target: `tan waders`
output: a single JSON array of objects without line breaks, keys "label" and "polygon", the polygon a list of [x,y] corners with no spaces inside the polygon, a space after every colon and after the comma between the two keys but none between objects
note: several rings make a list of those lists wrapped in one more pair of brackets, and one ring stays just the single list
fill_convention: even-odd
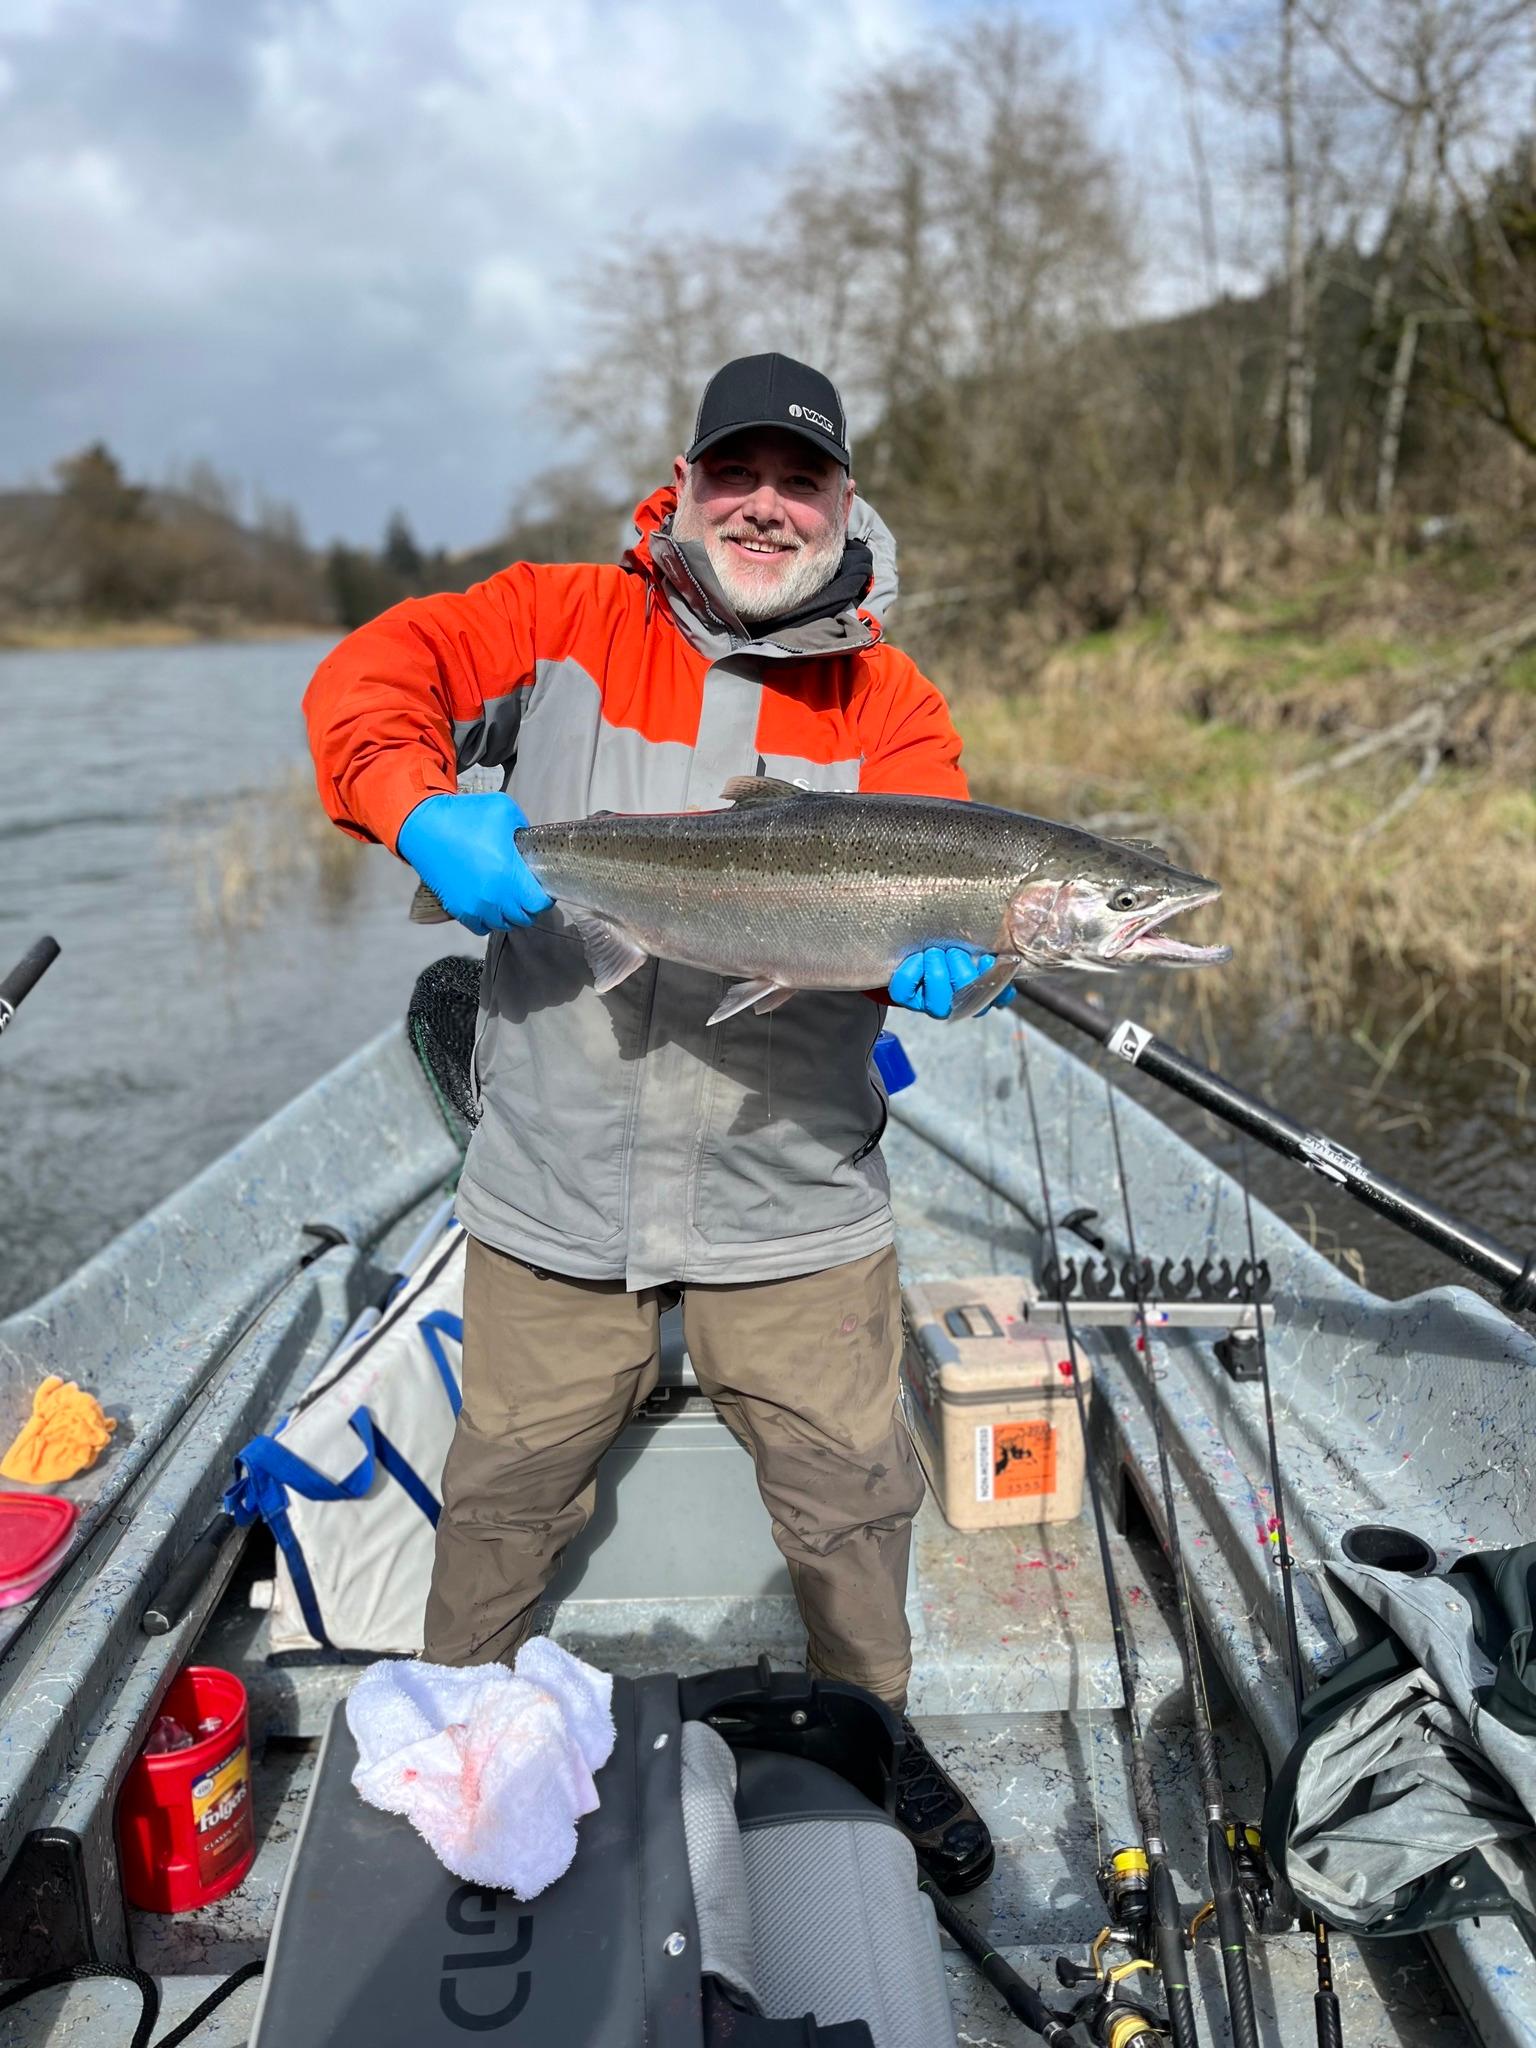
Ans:
[{"label": "tan waders", "polygon": [[[687,1347],[700,1385],[755,1462],[758,1483],[807,1628],[812,1669],[862,1685],[899,1708],[905,1698],[911,1659],[905,1604],[911,1521],[923,1497],[923,1479],[899,1409],[900,1301],[895,1252],[887,1251],[790,1280],[687,1287],[682,1302]],[[543,1273],[470,1239],[466,1274],[463,1407],[446,1466],[425,1640],[427,1659],[455,1665],[513,1660],[560,1553],[588,1520],[598,1461],[657,1383],[662,1289],[627,1292],[621,1281],[590,1281]]]}]

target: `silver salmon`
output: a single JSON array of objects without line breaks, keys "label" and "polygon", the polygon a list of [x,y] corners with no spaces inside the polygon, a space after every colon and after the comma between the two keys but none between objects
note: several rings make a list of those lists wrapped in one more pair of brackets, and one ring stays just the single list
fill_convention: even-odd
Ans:
[{"label": "silver salmon", "polygon": [[[713,1025],[749,1007],[764,1014],[802,989],[857,990],[883,988],[900,960],[927,946],[953,945],[996,955],[996,964],[955,998],[954,1017],[973,1015],[1019,977],[1068,969],[1111,972],[1146,963],[1199,966],[1229,959],[1230,947],[1191,945],[1162,930],[1169,918],[1218,899],[1218,884],[1177,867],[1147,842],[1115,840],[994,806],[935,797],[812,792],[773,778],[742,777],[725,784],[728,809],[657,815],[597,814],[581,820],[530,825],[515,834],[519,852],[583,941],[598,991],[612,989],[654,956],[734,979],[708,1022]],[[448,914],[423,884],[411,909],[417,922],[441,921]]]}]

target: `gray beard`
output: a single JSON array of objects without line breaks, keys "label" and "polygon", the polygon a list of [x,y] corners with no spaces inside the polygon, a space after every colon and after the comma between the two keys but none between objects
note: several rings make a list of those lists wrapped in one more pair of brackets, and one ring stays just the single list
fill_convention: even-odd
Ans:
[{"label": "gray beard", "polygon": [[679,493],[671,528],[673,539],[701,543],[725,597],[743,623],[760,623],[793,610],[808,602],[831,581],[841,562],[846,544],[846,518],[842,519],[822,544],[802,545],[772,590],[754,586],[740,574],[718,530],[707,523],[692,500],[690,479]]}]

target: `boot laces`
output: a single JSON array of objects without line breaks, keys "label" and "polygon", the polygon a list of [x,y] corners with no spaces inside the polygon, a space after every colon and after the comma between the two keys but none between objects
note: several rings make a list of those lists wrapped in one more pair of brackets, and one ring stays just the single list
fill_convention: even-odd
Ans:
[{"label": "boot laces", "polygon": [[906,1745],[898,1774],[898,1806],[909,1825],[923,1830],[960,1809],[961,1800],[909,1720],[903,1717],[902,1724]]}]

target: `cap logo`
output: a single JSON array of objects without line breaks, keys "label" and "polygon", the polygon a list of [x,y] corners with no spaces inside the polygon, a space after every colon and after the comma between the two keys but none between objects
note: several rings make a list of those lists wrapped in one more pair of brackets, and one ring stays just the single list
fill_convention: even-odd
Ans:
[{"label": "cap logo", "polygon": [[836,430],[832,421],[820,413],[798,404],[791,404],[788,409],[789,417],[797,420],[802,419],[817,427],[830,436],[836,439]]}]

